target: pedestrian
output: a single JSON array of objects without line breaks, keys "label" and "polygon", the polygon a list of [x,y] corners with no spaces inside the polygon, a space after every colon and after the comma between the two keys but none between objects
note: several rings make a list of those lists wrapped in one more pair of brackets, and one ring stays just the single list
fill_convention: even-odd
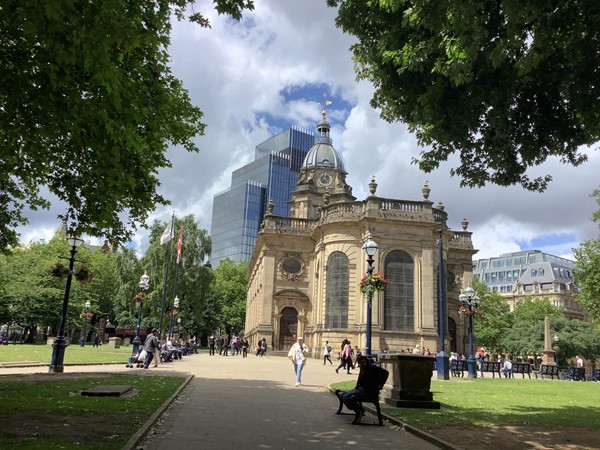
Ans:
[{"label": "pedestrian", "polygon": [[262,351],[262,356],[267,356],[268,345],[267,344],[266,338],[263,337],[262,342],[261,353]]},{"label": "pedestrian", "polygon": [[350,341],[346,339],[344,339],[342,347],[343,347],[340,364],[336,369],[336,373],[339,373],[339,368],[347,368],[347,374],[351,374],[350,370],[352,366],[351,353],[352,355],[352,349]]},{"label": "pedestrian", "polygon": [[332,362],[330,356],[332,348],[331,347],[328,341],[326,341],[324,348],[324,354],[323,365],[325,365],[327,360],[328,361],[330,362],[330,365],[332,365]]},{"label": "pedestrian", "polygon": [[244,338],[242,342],[242,350],[243,358],[247,358],[247,356],[249,345],[247,338]]},{"label": "pedestrian", "polygon": [[99,347],[100,339],[99,334],[96,333],[93,342],[93,347]]},{"label": "pedestrian", "polygon": [[[152,330],[152,334],[146,338],[143,349],[146,351],[146,358],[144,362],[144,368],[148,369],[149,365],[154,357],[156,349],[159,349],[159,343],[157,335],[158,335],[158,331],[156,328]],[[155,361],[154,367],[157,367],[157,361]]]},{"label": "pedestrian", "polygon": [[214,356],[215,354],[215,336],[211,334],[208,339],[209,343],[209,354],[210,356]]},{"label": "pedestrian", "polygon": [[308,348],[303,342],[303,338],[298,336],[297,342],[293,344],[288,353],[288,359],[293,362],[296,378],[295,386],[297,387],[302,385],[301,378],[301,374],[304,366],[306,362],[306,355],[308,352]]}]

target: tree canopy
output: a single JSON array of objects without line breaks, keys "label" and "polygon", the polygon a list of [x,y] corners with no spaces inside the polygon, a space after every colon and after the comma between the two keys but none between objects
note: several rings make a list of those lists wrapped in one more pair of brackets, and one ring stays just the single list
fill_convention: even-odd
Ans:
[{"label": "tree canopy", "polygon": [[328,6],[338,6],[337,27],[359,39],[352,47],[357,78],[370,80],[376,88],[370,105],[381,110],[381,117],[390,122],[403,121],[415,132],[421,145],[428,147],[415,162],[426,172],[432,171],[458,151],[461,161],[450,173],[460,177],[462,186],[481,186],[489,182],[504,186],[519,184],[530,190],[544,190],[551,179],[550,175],[530,179],[526,169],[541,164],[554,155],[564,163],[577,166],[588,158],[578,150],[583,146],[595,144],[600,138],[600,3],[594,0],[525,0],[518,2],[504,0],[481,2],[458,0],[434,1],[384,0],[366,2],[358,0],[327,0]]},{"label": "tree canopy", "polygon": [[[18,245],[16,227],[27,222],[24,210],[50,207],[50,194],[69,205],[64,217],[78,235],[106,236],[112,240],[127,239],[138,225],[144,225],[149,212],[169,200],[157,193],[159,169],[171,166],[165,155],[168,145],[179,145],[189,151],[199,151],[192,138],[203,133],[202,111],[192,105],[187,91],[171,71],[168,52],[172,14],[182,20],[194,0],[172,0],[112,2],[49,0],[42,3],[32,0],[4,0],[0,9],[0,252]],[[214,0],[216,10],[239,20],[243,9],[253,9],[253,0]],[[186,18],[206,27],[210,25],[199,11],[193,10]]]},{"label": "tree canopy", "polygon": [[[578,248],[574,249],[576,263],[574,271],[575,281],[580,289],[580,291],[577,296],[577,301],[584,306],[596,321],[600,321],[600,238],[596,238],[582,243]],[[600,209],[593,213],[592,220],[600,226]],[[600,207],[600,189],[596,189],[592,194]]]}]

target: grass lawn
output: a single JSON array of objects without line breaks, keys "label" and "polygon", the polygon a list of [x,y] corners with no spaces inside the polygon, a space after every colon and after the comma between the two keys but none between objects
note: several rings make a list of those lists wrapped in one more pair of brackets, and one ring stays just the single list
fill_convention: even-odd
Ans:
[{"label": "grass lawn", "polygon": [[[122,347],[117,349],[104,345],[94,348],[91,343],[83,347],[76,344],[71,344],[65,349],[64,364],[81,364],[126,363],[132,351],[132,346]],[[11,344],[0,346],[0,363],[15,362],[37,362],[50,364],[52,353],[52,346],[45,344]]]},{"label": "grass lawn", "polygon": [[[600,395],[600,383],[533,379],[505,379],[480,378],[473,380],[456,380],[442,381],[432,380],[431,389],[435,400],[441,402],[441,410],[390,408],[382,404],[383,412],[421,429],[428,431],[450,427],[460,427],[473,426],[479,428],[495,426],[537,426],[550,429],[565,427],[600,430],[598,399]],[[347,390],[354,388],[355,382],[334,383],[333,388]]]},{"label": "grass lawn", "polygon": [[[97,374],[33,374],[33,375],[0,376],[0,396],[2,403],[0,414],[0,448],[41,449],[68,449],[109,450],[121,448],[140,427],[184,382],[185,378],[177,376],[152,376]],[[119,397],[98,397],[82,396],[81,391],[99,385],[125,385],[133,387],[133,392]]]}]

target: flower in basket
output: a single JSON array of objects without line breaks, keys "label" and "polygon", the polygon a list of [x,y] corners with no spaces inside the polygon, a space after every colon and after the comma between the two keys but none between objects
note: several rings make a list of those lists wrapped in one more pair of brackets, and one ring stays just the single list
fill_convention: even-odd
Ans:
[{"label": "flower in basket", "polygon": [[90,269],[89,265],[85,264],[81,264],[74,270],[73,274],[75,278],[79,281],[83,283],[91,283],[93,280],[93,276]]},{"label": "flower in basket", "polygon": [[80,315],[81,318],[91,319],[93,315],[93,313],[88,311],[89,312],[83,311]]},{"label": "flower in basket", "polygon": [[134,300],[137,302],[143,302],[147,300],[147,295],[145,292],[141,291],[134,296]]},{"label": "flower in basket", "polygon": [[380,292],[384,290],[389,280],[384,278],[383,274],[376,272],[369,277],[368,274],[364,274],[359,284],[361,293],[369,295],[375,292]]},{"label": "flower in basket", "polygon": [[478,317],[483,317],[484,315],[485,314],[481,311],[477,310],[470,310],[466,307],[464,306],[460,306],[458,310],[459,314],[461,315],[468,316],[472,315]]},{"label": "flower in basket", "polygon": [[53,276],[57,277],[61,277],[67,275],[69,272],[69,268],[59,262],[57,262],[57,263],[50,267],[50,274]]}]

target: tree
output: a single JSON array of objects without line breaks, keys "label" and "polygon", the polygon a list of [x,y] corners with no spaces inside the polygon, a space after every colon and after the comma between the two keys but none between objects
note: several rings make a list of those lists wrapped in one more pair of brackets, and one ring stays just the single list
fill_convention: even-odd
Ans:
[{"label": "tree", "polygon": [[566,366],[569,359],[574,358],[578,355],[582,355],[586,359],[596,361],[600,356],[600,335],[597,329],[593,324],[577,320],[569,320],[562,318],[551,321],[552,334],[559,336],[558,349],[558,361],[561,366]]},{"label": "tree", "polygon": [[[586,308],[591,315],[596,321],[600,321],[600,238],[596,238],[582,243],[578,248],[574,249],[574,253],[576,261],[574,272],[575,281],[580,289],[580,291],[577,295],[577,300],[582,306]],[[600,226],[600,209],[593,213],[592,220]],[[600,207],[600,189],[596,189],[592,194]]]},{"label": "tree", "polygon": [[480,317],[475,317],[476,337],[478,345],[483,347],[489,352],[493,354],[503,354],[505,350],[503,343],[503,339],[508,329],[510,329],[512,322],[512,316],[508,305],[505,300],[496,292],[490,292],[485,284],[478,280],[473,280],[473,288],[478,294],[480,298],[480,303],[479,310],[484,315]]},{"label": "tree", "polygon": [[[0,196],[0,252],[18,245],[15,227],[28,222],[23,214],[24,209],[48,208],[50,204],[46,191],[69,205],[64,217],[78,235],[106,236],[113,241],[128,239],[138,224],[144,225],[149,212],[169,201],[157,193],[159,169],[171,166],[165,155],[168,144],[180,145],[189,151],[199,151],[192,138],[203,133],[202,112],[192,105],[187,91],[173,75],[169,63],[168,47],[170,43],[171,15],[183,20],[192,0],[172,0],[108,2],[50,0],[41,4],[33,0],[4,0],[0,9]],[[239,19],[243,9],[253,9],[253,0],[215,0],[217,12]],[[208,20],[197,11],[187,17],[202,26],[209,26]]]},{"label": "tree", "polygon": [[248,263],[244,262],[236,263],[229,258],[225,258],[214,271],[214,280],[211,289],[212,291],[211,300],[213,304],[208,307],[219,312],[218,321],[219,327],[222,332],[238,332],[243,330],[245,322],[247,287],[246,274],[248,267]]},{"label": "tree", "polygon": [[383,0],[367,2],[356,0],[328,0],[328,6],[339,6],[336,25],[359,40],[351,47],[358,79],[370,79],[376,90],[370,105],[381,110],[381,117],[390,122],[403,121],[415,132],[420,144],[429,147],[416,162],[423,171],[430,172],[457,151],[460,155],[460,164],[450,172],[461,177],[462,186],[481,186],[488,182],[504,186],[519,184],[530,190],[544,190],[551,179],[550,175],[532,179],[525,173],[528,168],[542,163],[552,156],[559,157],[562,162],[577,166],[588,158],[578,150],[581,146],[595,144],[600,138],[600,86],[597,69],[600,65],[600,3],[591,0],[501,1],[480,2],[457,0],[434,1]]}]

